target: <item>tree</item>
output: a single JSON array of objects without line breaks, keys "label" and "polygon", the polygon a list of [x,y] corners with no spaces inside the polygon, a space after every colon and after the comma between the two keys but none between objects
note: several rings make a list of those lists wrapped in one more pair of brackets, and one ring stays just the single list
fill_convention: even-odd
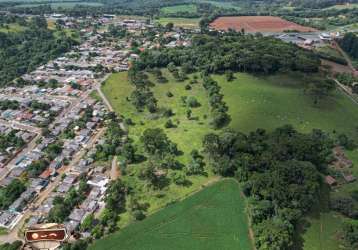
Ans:
[{"label": "tree", "polygon": [[327,80],[320,80],[316,82],[308,84],[308,86],[306,90],[309,94],[313,96],[314,100],[314,104],[318,104],[319,101],[327,96],[334,91],[335,87],[336,86],[334,81],[330,79],[325,79]]},{"label": "tree", "polygon": [[104,198],[106,205],[106,209],[107,209],[116,213],[122,213],[125,207],[126,195],[127,191],[125,186],[120,179],[116,179],[118,180],[112,181],[110,182],[105,194],[105,198]]},{"label": "tree", "polygon": [[140,138],[140,140],[142,143],[145,151],[149,154],[153,156],[155,155],[158,156],[162,158],[166,154],[173,153],[171,154],[176,154],[176,145],[169,141],[168,137],[167,136],[163,130],[159,128],[155,128],[151,129],[147,129],[145,130]]},{"label": "tree", "polygon": [[278,218],[273,219],[275,220],[266,220],[261,223],[254,228],[255,232],[255,243],[258,250],[264,250],[268,249],[273,250],[292,249],[291,248],[293,244],[292,239],[292,234],[294,230],[293,226],[288,222],[282,220]]}]

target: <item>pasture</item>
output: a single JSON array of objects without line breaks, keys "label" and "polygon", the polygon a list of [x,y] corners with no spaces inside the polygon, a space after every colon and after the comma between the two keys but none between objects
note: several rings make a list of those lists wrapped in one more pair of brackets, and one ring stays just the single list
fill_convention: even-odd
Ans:
[{"label": "pasture", "polygon": [[[191,149],[201,149],[202,139],[205,134],[212,131],[209,127],[209,119],[203,119],[204,115],[210,116],[210,110],[205,90],[201,84],[193,84],[191,90],[185,90],[185,85],[190,81],[180,82],[176,82],[170,73],[166,70],[162,70],[164,77],[169,81],[163,84],[157,83],[152,89],[154,95],[158,101],[158,108],[171,108],[175,115],[171,118],[177,127],[168,129],[164,127],[165,122],[169,119],[161,116],[155,118],[147,112],[137,112],[133,105],[125,99],[130,95],[133,90],[133,86],[128,81],[127,76],[127,72],[123,72],[111,75],[105,84],[102,88],[103,91],[111,103],[115,111],[127,118],[131,118],[136,125],[129,126],[129,132],[131,137],[134,141],[138,141],[144,130],[148,128],[159,127],[163,129],[171,140],[178,144],[179,149],[184,152],[184,156],[180,156],[185,164],[187,160],[185,155],[190,153]],[[194,96],[201,105],[196,108],[192,108],[192,116],[197,118],[189,120],[186,117],[186,108],[181,99],[182,96]],[[174,97],[167,97],[168,90],[172,93]],[[156,81],[148,74],[152,82]]]},{"label": "pasture", "polygon": [[111,250],[141,250],[148,249],[165,250],[169,249],[176,250],[186,249],[205,250],[228,249],[247,250],[252,249],[252,244],[250,239],[247,218],[245,211],[246,204],[244,198],[241,196],[239,184],[233,179],[225,179],[214,184],[177,203],[170,205],[140,222],[133,223],[120,231],[103,239],[97,241],[88,249],[92,250],[102,249]]},{"label": "pasture", "polygon": [[358,133],[355,121],[358,121],[358,105],[355,104],[338,90],[331,95],[320,101],[316,106],[313,102],[312,97],[304,93],[303,85],[304,81],[300,75],[279,75],[267,77],[256,77],[248,74],[238,73],[235,80],[231,82],[227,82],[224,76],[217,76],[213,77],[220,83],[225,102],[229,105],[229,113],[232,119],[230,126],[238,131],[248,132],[258,128],[262,128],[270,130],[285,124],[291,124],[300,131],[304,132],[308,132],[315,128],[318,128],[330,133],[346,133],[354,138],[358,139]]},{"label": "pasture", "polygon": [[243,28],[247,32],[251,33],[262,32],[282,32],[290,30],[295,30],[301,32],[311,32],[316,31],[314,28],[306,27],[283,19],[279,17],[271,16],[229,16],[225,17],[220,17],[214,20],[210,25],[213,28],[219,30],[224,30],[233,29],[240,32]]},{"label": "pasture", "polygon": [[166,25],[168,23],[173,23],[175,27],[179,27],[191,29],[194,29],[199,27],[199,23],[200,19],[198,18],[159,18],[156,22],[162,25]]},{"label": "pasture", "polygon": [[228,9],[242,10],[240,9],[242,9],[239,5],[238,7],[238,2],[228,2],[224,1],[222,2],[216,1],[204,0],[199,1],[202,3],[208,3],[217,7]]},{"label": "pasture", "polygon": [[198,12],[197,11],[197,9],[196,5],[192,4],[184,4],[182,5],[176,5],[172,6],[164,7],[160,9],[161,13],[166,14],[173,14],[181,12],[194,13]]}]

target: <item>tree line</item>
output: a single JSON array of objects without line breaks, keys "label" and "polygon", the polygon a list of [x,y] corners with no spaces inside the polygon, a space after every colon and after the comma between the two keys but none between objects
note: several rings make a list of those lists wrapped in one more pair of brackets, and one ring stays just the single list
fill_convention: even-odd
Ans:
[{"label": "tree line", "polygon": [[270,74],[280,71],[298,71],[306,73],[318,72],[320,62],[318,57],[311,52],[305,50],[293,44],[285,43],[277,39],[260,35],[246,35],[240,32],[232,32],[221,34],[215,31],[211,35],[203,34],[194,36],[192,40],[192,46],[188,47],[164,48],[149,50],[142,53],[140,59],[137,63],[137,67],[141,69],[157,67],[166,67],[169,63],[173,63],[177,66],[181,66],[184,64],[189,64],[191,68],[209,73],[223,73],[228,70],[253,73]]}]

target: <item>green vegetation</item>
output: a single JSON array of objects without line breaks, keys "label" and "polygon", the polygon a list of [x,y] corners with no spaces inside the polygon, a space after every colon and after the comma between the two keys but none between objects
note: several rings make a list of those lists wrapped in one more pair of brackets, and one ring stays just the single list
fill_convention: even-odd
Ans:
[{"label": "green vegetation", "polygon": [[103,4],[99,2],[90,2],[82,1],[84,2],[77,1],[79,2],[73,1],[62,1],[64,2],[38,3],[28,3],[16,5],[16,7],[21,8],[28,8],[45,6],[49,5],[51,8],[55,9],[60,8],[69,9],[73,8],[78,5],[84,6],[97,7],[103,6]]},{"label": "green vegetation", "polygon": [[245,201],[240,194],[240,188],[237,182],[231,179],[226,179],[210,186],[180,202],[178,202],[163,209],[141,222],[134,223],[120,231],[108,237],[98,241],[88,249],[128,249],[133,250],[146,248],[147,249],[203,249],[208,250],[213,249],[232,249],[245,250],[252,249],[245,210]]},{"label": "green vegetation", "polygon": [[159,18],[156,22],[164,26],[169,23],[173,23],[175,27],[192,28],[198,28],[199,26],[199,18],[180,18],[171,17],[167,18]]},{"label": "green vegetation", "polygon": [[[77,42],[67,36],[65,32],[60,32],[56,35],[48,29],[46,19],[43,17],[34,17],[29,20],[25,19],[18,21],[23,23],[27,28],[22,32],[18,32],[0,33],[0,86],[4,86],[10,84],[16,77],[33,70],[39,65],[45,63],[49,60],[57,57],[70,49],[72,45],[76,44]],[[16,84],[21,85],[27,84],[24,81],[18,80]]]},{"label": "green vegetation", "polygon": [[[209,116],[210,112],[205,90],[201,84],[193,84],[191,91],[185,90],[185,85],[190,81],[177,82],[171,74],[167,71],[163,70],[163,75],[169,82],[161,84],[156,84],[152,89],[155,97],[158,101],[158,107],[161,108],[171,109],[175,115],[171,118],[178,127],[172,128],[164,128],[164,125],[168,118],[164,116],[152,115],[145,113],[136,111],[135,107],[126,99],[135,88],[128,81],[127,72],[118,73],[111,75],[102,88],[103,92],[107,96],[115,111],[126,118],[130,118],[134,125],[128,126],[130,137],[136,142],[145,129],[159,127],[163,129],[168,136],[170,140],[178,144],[178,148],[188,155],[194,149],[199,149],[201,146],[201,141],[205,133],[210,131],[208,119],[204,119],[204,115]],[[198,118],[198,121],[194,119],[190,120],[186,119],[186,107],[183,103],[181,97],[183,96],[194,96],[201,105],[200,107],[192,108],[192,116]],[[172,93],[174,97],[167,97],[168,90]],[[184,163],[189,160],[182,156]],[[149,78],[154,82],[153,75]]]},{"label": "green vegetation", "polygon": [[238,2],[219,1],[200,0],[201,3],[207,3],[213,5],[217,7],[228,9],[232,9],[239,10],[242,8],[238,6]]},{"label": "green vegetation", "polygon": [[21,194],[23,192],[26,190],[25,184],[21,181],[17,179],[15,179],[11,181],[11,183],[7,186],[5,187],[0,189],[0,209],[2,209],[3,210],[8,208]]},{"label": "green vegetation", "polygon": [[317,51],[319,56],[323,59],[329,60],[343,65],[347,65],[347,63],[345,59],[340,53],[340,52],[329,45],[324,45],[326,46],[321,46],[316,48],[315,50]]},{"label": "green vegetation", "polygon": [[248,132],[256,128],[261,128],[272,130],[277,127],[286,124],[291,124],[300,131],[308,132],[315,128],[320,128],[327,132],[346,133],[354,138],[358,138],[355,121],[358,117],[358,107],[349,99],[340,92],[337,91],[316,105],[313,102],[311,97],[305,94],[303,85],[305,81],[302,76],[296,75],[276,75],[268,77],[255,77],[251,75],[239,73],[241,74],[235,74],[235,81],[227,82],[224,76],[214,76],[213,78],[220,83],[224,96],[224,100],[229,107],[229,113],[232,118],[231,127],[239,131]]},{"label": "green vegetation", "polygon": [[187,4],[185,5],[177,5],[166,7],[161,8],[161,12],[164,14],[172,14],[180,12],[195,13],[197,12],[197,8],[196,5],[192,4]]},{"label": "green vegetation", "polygon": [[325,8],[326,10],[335,9],[341,10],[342,9],[351,9],[358,8],[358,4],[356,3],[350,3],[346,4],[343,4],[335,5]]},{"label": "green vegetation", "polygon": [[18,240],[14,241],[14,242],[10,244],[11,243],[5,243],[0,245],[0,250],[20,250],[23,244],[22,241]]}]

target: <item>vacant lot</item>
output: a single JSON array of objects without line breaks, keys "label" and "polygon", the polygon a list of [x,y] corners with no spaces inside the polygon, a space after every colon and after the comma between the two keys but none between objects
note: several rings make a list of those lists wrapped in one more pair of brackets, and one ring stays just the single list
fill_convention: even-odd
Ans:
[{"label": "vacant lot", "polygon": [[181,27],[190,29],[199,27],[199,18],[161,18],[157,20],[157,23],[159,23],[163,25],[165,25],[168,23],[173,23],[175,27]]},{"label": "vacant lot", "polygon": [[240,194],[240,188],[237,182],[232,179],[226,179],[210,186],[184,200],[173,205],[171,205],[140,222],[134,223],[115,234],[96,242],[90,249],[94,250],[98,249],[115,250],[140,250],[145,249],[166,250],[170,249],[175,250],[189,249],[202,250],[232,249],[241,250],[247,250],[252,249],[245,210],[245,201]]},{"label": "vacant lot", "polygon": [[197,8],[196,5],[191,4],[187,4],[185,5],[178,5],[166,7],[161,8],[161,12],[164,14],[173,14],[181,12],[195,13],[197,12]]},{"label": "vacant lot", "polygon": [[247,32],[251,33],[260,32],[282,32],[290,30],[296,30],[302,32],[311,32],[316,30],[312,28],[303,26],[283,19],[279,17],[269,16],[233,16],[229,17],[220,17],[214,20],[210,25],[213,28],[220,30],[224,30],[233,29],[240,32],[243,28]]},{"label": "vacant lot", "polygon": [[340,92],[338,91],[316,105],[312,102],[312,97],[304,93],[302,76],[296,75],[279,75],[265,78],[239,73],[234,81],[228,83],[224,76],[216,76],[215,79],[221,83],[222,91],[225,100],[229,107],[229,112],[232,118],[231,126],[236,129],[244,132],[248,132],[258,128],[263,128],[271,130],[279,126],[286,124],[291,124],[301,131],[307,132],[315,128],[319,128],[331,133],[346,133],[358,139],[356,122],[358,119],[358,106]]}]

